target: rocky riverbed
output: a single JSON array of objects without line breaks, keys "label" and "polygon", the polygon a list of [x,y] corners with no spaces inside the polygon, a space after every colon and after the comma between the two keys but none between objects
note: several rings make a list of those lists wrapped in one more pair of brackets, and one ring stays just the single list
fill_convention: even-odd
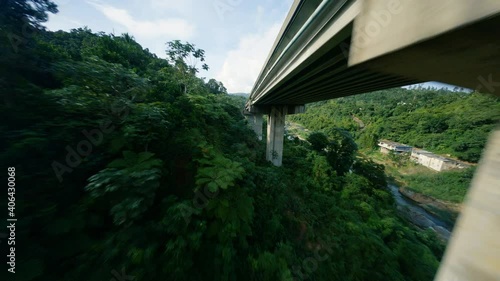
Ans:
[{"label": "rocky riverbed", "polygon": [[412,191],[406,188],[401,188],[390,183],[389,188],[395,199],[398,206],[398,210],[402,216],[416,226],[422,229],[433,229],[441,239],[446,242],[450,237],[454,221],[458,213],[459,207],[452,204],[440,201]]}]

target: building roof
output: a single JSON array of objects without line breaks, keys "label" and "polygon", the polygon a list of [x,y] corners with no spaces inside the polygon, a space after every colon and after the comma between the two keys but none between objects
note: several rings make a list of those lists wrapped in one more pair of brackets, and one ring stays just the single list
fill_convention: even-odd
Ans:
[{"label": "building roof", "polygon": [[444,162],[453,162],[468,166],[469,166],[469,164],[459,160],[453,159],[438,155],[428,151],[420,149],[413,148],[412,153],[422,154],[427,156],[428,157],[441,160]]},{"label": "building roof", "polygon": [[411,149],[411,146],[404,144],[396,142],[383,139],[379,140],[379,143],[384,143],[388,145],[402,147],[410,147]]}]

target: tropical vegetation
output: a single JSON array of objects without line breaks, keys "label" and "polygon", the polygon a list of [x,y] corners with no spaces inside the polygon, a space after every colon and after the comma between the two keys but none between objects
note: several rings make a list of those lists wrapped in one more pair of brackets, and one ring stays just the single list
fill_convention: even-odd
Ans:
[{"label": "tropical vegetation", "polygon": [[[386,280],[432,280],[445,248],[433,232],[416,229],[398,216],[393,198],[386,188],[387,182],[383,166],[359,156],[352,134],[329,121],[324,126],[326,134],[316,134],[317,141],[286,140],[284,167],[274,167],[264,159],[264,144],[258,140],[241,113],[244,98],[229,95],[221,82],[199,78],[196,74],[209,66],[197,68],[188,57],[203,64],[205,52],[189,42],[173,41],[166,44],[167,59],[160,58],[143,48],[128,34],[119,35],[96,33],[86,28],[54,32],[43,30],[42,23],[58,8],[49,0],[0,1],[1,52],[0,75],[1,163],[4,168],[15,166],[17,178],[16,192],[17,240],[16,280],[34,281],[57,280],[93,281],[110,280]],[[28,37],[22,30],[31,30]]]}]

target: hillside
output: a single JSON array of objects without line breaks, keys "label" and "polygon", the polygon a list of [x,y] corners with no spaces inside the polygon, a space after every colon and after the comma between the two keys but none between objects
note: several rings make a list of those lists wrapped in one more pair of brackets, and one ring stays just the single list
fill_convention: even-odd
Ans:
[{"label": "hillside", "polygon": [[249,93],[228,93],[231,95],[239,96],[243,97],[247,99],[250,95]]},{"label": "hillside", "polygon": [[474,93],[453,92],[445,89],[409,89],[397,88],[388,90],[311,104],[307,106],[306,113],[290,116],[289,120],[299,123],[311,130],[324,130],[328,128],[341,127],[351,132],[355,137],[358,144],[364,149],[376,148],[377,139],[387,139],[407,144],[440,154],[449,155],[468,162],[475,162],[479,160],[489,132],[497,125],[500,119],[500,100],[493,96]]},{"label": "hillside", "polygon": [[312,131],[331,132],[332,128],[341,128],[351,133],[361,150],[361,154],[376,162],[385,166],[385,171],[391,181],[397,183],[404,195],[417,202],[424,208],[449,224],[454,224],[472,179],[475,169],[474,165],[468,169],[437,172],[412,162],[408,156],[386,155],[378,152],[377,140],[382,139],[389,139],[448,156],[471,162],[478,162],[489,133],[500,122],[500,99],[491,96],[476,93],[454,92],[445,89],[415,88],[409,89],[397,88],[394,89],[310,104],[304,114],[293,115],[287,118],[291,122],[290,133],[306,136],[305,132],[298,124]]}]

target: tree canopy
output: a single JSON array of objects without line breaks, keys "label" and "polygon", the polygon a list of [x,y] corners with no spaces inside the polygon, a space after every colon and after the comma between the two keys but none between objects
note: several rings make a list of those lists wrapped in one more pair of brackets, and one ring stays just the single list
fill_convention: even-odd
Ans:
[{"label": "tree canopy", "polygon": [[469,162],[478,162],[487,139],[488,135],[500,120],[500,100],[496,97],[478,93],[455,92],[445,89],[419,88],[409,89],[397,88],[372,93],[311,104],[304,114],[291,116],[290,120],[301,123],[309,129],[323,131],[328,128],[335,127],[340,127],[350,131],[362,148],[375,148],[379,138],[392,140],[428,150],[436,153],[447,154]]},{"label": "tree canopy", "polygon": [[[6,167],[15,166],[17,172],[16,209],[18,213],[16,279],[28,281],[62,280],[89,281],[114,280],[373,280],[432,280],[444,249],[432,232],[415,229],[397,215],[394,202],[387,189],[383,167],[356,156],[356,146],[350,134],[333,126],[326,126],[326,152],[322,144],[312,149],[308,143],[285,140],[285,167],[274,167],[264,159],[265,148],[248,126],[241,112],[245,98],[227,95],[221,82],[198,78],[183,58],[190,53],[201,60],[205,53],[191,44],[173,41],[170,60],[164,60],[144,49],[128,34],[118,36],[92,32],[86,28],[54,32],[45,31],[40,28],[23,48],[23,66],[17,66],[13,57],[2,58],[1,73],[8,74],[9,80],[2,82],[0,106],[1,129],[0,144],[4,149],[0,161]],[[2,11],[15,11],[36,21],[44,21],[46,12],[56,12],[50,1],[1,1]],[[3,17],[2,24],[14,24],[14,17]],[[3,36],[2,48],[8,47]]]}]

